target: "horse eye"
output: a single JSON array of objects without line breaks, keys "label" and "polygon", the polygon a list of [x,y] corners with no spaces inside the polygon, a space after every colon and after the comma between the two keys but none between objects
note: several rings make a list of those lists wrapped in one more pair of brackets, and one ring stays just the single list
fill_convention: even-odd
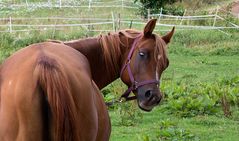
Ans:
[{"label": "horse eye", "polygon": [[140,57],[141,56],[145,56],[145,53],[141,52],[139,52]]}]

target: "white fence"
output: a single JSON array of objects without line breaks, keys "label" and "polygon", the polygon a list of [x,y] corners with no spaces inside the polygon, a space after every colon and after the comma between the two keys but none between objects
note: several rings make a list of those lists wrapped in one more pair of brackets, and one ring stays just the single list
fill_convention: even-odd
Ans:
[{"label": "white fence", "polygon": [[[66,18],[60,17],[49,17],[45,18],[41,17],[37,18],[16,18],[12,17],[6,18],[2,18],[0,19],[0,23],[3,22],[6,24],[0,24],[0,32],[8,32],[12,33],[17,32],[22,32],[34,30],[47,30],[51,29],[58,30],[64,30],[64,28],[69,27],[80,27],[88,31],[96,31],[101,32],[110,31],[114,31],[119,29],[118,26],[123,24],[127,24],[130,29],[133,25],[145,25],[145,21],[141,19],[128,20],[126,19],[119,19],[115,17],[113,15],[111,19],[104,18],[106,19],[94,18],[78,18],[70,17]],[[161,14],[160,20],[158,20],[157,26],[164,27],[170,27],[174,26],[178,29],[185,30],[191,29],[206,30],[219,30],[228,29],[239,29],[239,26],[230,22],[225,21],[222,17],[213,15],[190,16],[179,17],[170,15],[165,15]],[[183,22],[185,20],[198,20],[197,18],[201,19],[210,18],[211,20],[215,20],[212,25],[184,25]],[[175,18],[174,21],[179,21],[179,24],[174,24],[175,22],[172,22],[172,24],[168,23],[162,23],[162,21],[167,20],[162,17],[166,17]],[[221,20],[227,22],[229,26],[217,26],[216,23],[217,20]],[[21,20],[26,24],[21,24],[21,23],[17,21]],[[75,23],[67,23],[67,21],[75,21]],[[29,20],[29,22],[33,22],[34,20],[38,21],[33,24],[34,23],[28,23]],[[45,23],[43,22],[47,20],[48,21],[53,21],[51,22]],[[95,27],[93,26],[100,26],[97,28],[92,28],[90,27]],[[155,14],[151,16],[159,16]],[[107,28],[103,29],[103,27],[104,26]],[[77,21],[81,21],[78,24]],[[173,21],[173,19],[169,19],[171,20]],[[60,22],[63,21],[65,22]]]},{"label": "white fence", "polygon": [[[218,6],[214,14],[204,15],[196,15],[190,16],[192,15],[186,15],[187,11],[188,10],[185,10],[183,16],[167,15],[162,13],[163,9],[161,7],[161,10],[159,14],[151,14],[149,9],[148,11],[148,19],[154,18],[158,18],[159,19],[158,22],[163,21],[180,21],[180,23],[179,25],[175,24],[180,28],[184,21],[199,21],[206,20],[204,21],[210,20],[212,21],[212,25],[207,25],[206,28],[211,27],[213,29],[215,29],[216,24],[219,20],[229,24],[231,26],[233,26],[229,28],[239,28],[238,27],[238,25],[234,24],[231,22],[224,20],[226,19],[218,15],[219,9],[219,7]],[[187,26],[191,28],[191,27],[195,27],[192,25],[184,25],[181,27],[187,27]],[[228,28],[228,27],[216,27],[219,28]],[[199,26],[195,26],[196,28]],[[205,26],[201,26],[202,28]]]},{"label": "white fence", "polygon": [[[110,12],[103,16],[107,18],[97,18],[87,17],[89,18],[83,17],[45,17],[25,18],[18,18],[12,17],[4,18],[0,18],[0,32],[8,32],[12,33],[19,32],[25,32],[35,30],[48,30],[52,29],[57,30],[64,30],[65,28],[76,27],[80,27],[84,30],[91,31],[103,32],[114,31],[120,29],[123,24],[127,25],[128,28],[130,28],[134,25],[143,25],[147,22],[140,18],[128,19],[120,18],[119,13],[118,14]],[[152,14],[148,10],[148,19],[154,18],[158,18],[158,22],[157,26],[164,27],[169,27],[176,26],[177,30],[188,30],[192,29],[201,30],[218,30],[228,35],[223,29],[239,29],[239,26],[233,23],[226,20],[222,17],[218,15],[218,8],[214,13],[207,15],[196,15],[192,16],[184,14],[188,11],[185,10],[183,16],[167,15],[162,13],[163,9],[162,8],[160,14]],[[81,4],[89,2],[88,8],[92,8],[96,4],[95,6],[101,7],[111,7],[118,6],[122,8],[127,8],[123,6],[125,6],[126,2],[125,0],[113,1],[107,3],[103,3],[99,1],[94,1],[88,0],[90,1],[83,1]],[[211,24],[205,25],[189,24],[193,21],[200,21],[210,21]],[[63,2],[59,7],[67,7]],[[78,7],[79,5],[75,4],[70,6]],[[222,27],[219,23],[224,23]],[[167,30],[167,28],[162,28],[162,30]],[[136,5],[132,7],[137,7],[140,5]],[[44,3],[40,5],[44,7]],[[30,5],[28,2],[28,8]],[[109,5],[113,3],[115,5]],[[17,6],[16,4],[12,6]],[[44,22],[47,20],[49,22]],[[71,2],[70,0],[68,4]],[[98,28],[94,27],[98,26]]]},{"label": "white fence", "polygon": [[[239,27],[238,25],[226,20],[226,19],[218,15],[219,9],[219,7],[218,6],[214,13],[207,15],[196,15],[190,16],[192,15],[186,15],[187,10],[185,10],[183,16],[179,16],[163,14],[163,10],[162,7],[159,14],[151,14],[149,9],[148,11],[148,19],[155,18],[159,19],[158,20],[158,25],[161,26],[176,26],[178,30],[179,29],[183,30],[188,29],[210,30],[218,30],[221,32],[227,34],[225,35],[229,35],[228,33],[223,31],[223,29],[239,29]],[[204,23],[208,22],[209,20],[211,24],[204,25],[200,25],[200,22],[197,22],[197,24],[191,24],[189,23],[193,21],[193,22],[198,21],[200,21]],[[221,25],[218,24],[221,23]]]},{"label": "white fence", "polygon": [[[116,27],[122,24],[126,24],[130,25],[127,27],[132,27],[132,25],[144,25],[145,23],[146,22],[141,19],[128,20],[124,19],[117,19],[113,15],[111,19],[104,18],[106,19],[94,18],[78,18],[70,17],[66,18],[60,17],[49,17],[45,18],[41,17],[37,18],[16,18],[12,17],[6,18],[1,18],[0,21],[1,22],[5,24],[0,24],[0,32],[10,32],[10,33],[22,31],[41,30],[55,29],[58,30],[64,29],[66,27],[81,27],[86,30],[89,31],[96,31],[101,32],[110,31],[114,31],[118,29]],[[213,15],[192,16],[188,16],[180,17],[169,15],[161,15],[160,19],[158,21],[157,26],[167,27],[171,27],[174,26],[178,28],[176,29],[186,30],[190,29],[209,30],[215,30],[232,29],[239,29],[239,26],[230,22],[226,21],[222,17]],[[185,20],[196,20],[200,19],[201,20],[206,18],[210,18],[212,20],[216,19],[213,25],[184,25],[183,22]],[[221,20],[227,22],[229,26],[217,26],[216,23],[217,20]],[[162,18],[165,17],[175,18],[176,19],[171,19],[169,20],[174,21],[172,24],[168,23],[162,23],[162,21],[167,20],[169,19],[164,19]],[[96,29],[92,29],[89,27],[98,26],[100,25],[101,27],[103,26],[107,26],[106,29],[99,29],[101,28]],[[75,19],[76,23],[66,23],[66,21],[73,21]],[[33,22],[34,20],[38,21],[34,24],[30,23],[26,23],[29,21]],[[23,20],[25,24],[22,24],[17,21],[22,20]],[[43,22],[47,20],[48,21],[53,21],[50,23],[45,23]],[[179,21],[179,24],[174,24],[176,23],[175,21]],[[81,21],[78,24],[77,21]],[[151,15],[154,16],[158,16],[156,15]],[[64,22],[60,22],[64,20]]]},{"label": "white fence", "polygon": [[1,3],[0,1],[0,8],[14,8],[12,9],[21,8],[86,8],[90,9],[95,8],[105,8],[109,7],[118,8],[131,8],[135,9],[140,7],[141,5],[138,3],[134,3],[133,1],[129,0],[130,1],[122,0],[115,0],[106,2],[89,0],[78,0],[80,1],[72,0],[55,0],[57,1],[48,0],[41,2],[29,2],[26,0],[24,1],[26,2],[17,3],[3,2]]},{"label": "white fence", "polygon": [[[22,32],[34,30],[47,30],[51,29],[62,30],[67,27],[81,27],[86,30],[95,31],[97,31],[89,28],[92,26],[103,25],[111,25],[106,27],[108,27],[108,29],[103,30],[98,30],[99,31],[103,31],[107,30],[110,31],[114,30],[114,23],[112,19],[107,19],[87,18],[69,18],[55,17],[51,17],[27,18],[16,18],[10,17],[8,18],[2,18],[1,17],[0,22],[5,22],[5,24],[1,24],[0,27],[0,32],[8,32],[12,33],[17,32]],[[24,21],[24,23],[31,22],[33,22],[34,23],[24,24],[19,23],[19,21]],[[67,21],[76,21],[77,22],[74,23],[67,23]],[[81,23],[77,23],[78,20],[79,21],[81,21]],[[111,26],[112,28],[110,29],[109,27]],[[48,21],[46,24],[45,21]],[[35,20],[36,22],[33,21]],[[87,22],[82,22],[85,21]]]}]

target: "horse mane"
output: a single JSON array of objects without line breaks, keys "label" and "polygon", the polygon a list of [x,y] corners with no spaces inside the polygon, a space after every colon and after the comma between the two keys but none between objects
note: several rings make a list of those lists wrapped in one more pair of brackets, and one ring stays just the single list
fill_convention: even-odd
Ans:
[{"label": "horse mane", "polygon": [[153,34],[153,35],[155,39],[155,47],[154,56],[155,60],[157,63],[161,61],[157,61],[160,59],[164,60],[160,62],[162,63],[161,64],[157,64],[163,67],[165,69],[167,67],[168,63],[168,58],[167,60],[168,56],[167,58],[166,44],[164,40],[159,36],[157,34]]},{"label": "horse mane", "polygon": [[2,71],[1,73],[2,69],[2,65],[0,63],[0,110],[1,108],[1,91],[2,79]]},{"label": "horse mane", "polygon": [[[122,51],[120,47],[121,45],[125,47],[129,47],[130,48],[132,46],[129,46],[129,39],[135,39],[141,32],[136,30],[128,29],[126,30],[122,30],[115,33],[109,33],[106,35],[100,35],[98,39],[101,45],[107,66],[108,66],[107,71],[109,72],[113,72],[113,75],[115,75],[120,72],[118,71],[121,69],[119,64],[122,63],[117,59],[120,57],[122,57]],[[155,51],[154,58],[155,56],[155,61],[158,62],[158,55],[160,55],[160,59],[163,59],[162,63],[163,67],[167,66],[165,65],[167,61],[166,48],[166,44],[162,39],[161,37],[155,34],[153,34],[153,36],[155,40]],[[120,36],[125,36],[126,38],[126,43],[122,42]]]}]

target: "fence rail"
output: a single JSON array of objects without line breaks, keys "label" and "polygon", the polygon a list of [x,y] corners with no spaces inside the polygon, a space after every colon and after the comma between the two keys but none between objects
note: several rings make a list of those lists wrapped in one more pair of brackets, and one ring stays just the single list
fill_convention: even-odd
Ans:
[{"label": "fence rail", "polygon": [[[57,31],[59,27],[65,28],[63,27],[82,27],[90,31],[96,31],[100,32],[109,31],[116,31],[115,26],[119,26],[115,24],[141,25],[145,25],[147,23],[146,22],[139,19],[130,20],[124,19],[120,19],[120,20],[116,18],[115,19],[111,19],[85,18],[75,18],[71,17],[67,18],[58,17],[44,18],[41,17],[37,18],[16,18],[10,17],[8,18],[2,18],[0,19],[0,23],[3,22],[6,24],[0,24],[0,32],[17,32],[21,31],[22,32],[34,30],[46,30],[49,28],[55,28]],[[186,30],[189,29],[196,29],[196,30],[200,29],[204,30],[209,29],[213,30],[232,29],[239,29],[239,26],[235,24],[228,22],[231,26],[228,27],[224,26],[219,26],[213,25],[215,26],[190,25],[176,24],[172,24],[160,23],[160,20],[157,24],[157,26],[166,27],[170,27],[174,26],[178,28]],[[24,22],[35,20],[38,20],[38,24],[23,24],[15,23],[13,22],[18,20],[24,20]],[[61,23],[57,20],[68,20],[72,21],[73,20],[77,21],[78,20],[82,22],[84,21],[88,21],[90,20],[92,22],[84,23]],[[108,27],[109,28],[100,30],[101,29],[89,29],[86,27],[92,26],[96,26],[98,25],[108,25]],[[44,24],[43,20],[52,20],[52,22],[57,21],[57,23],[50,23]],[[218,16],[217,18],[223,20],[223,18]],[[20,29],[17,28],[22,28]]]},{"label": "fence rail", "polygon": [[[36,30],[46,30],[50,29],[59,30],[63,30],[68,27],[81,27],[84,29],[89,31],[104,32],[119,30],[122,24],[126,24],[130,28],[134,25],[143,25],[146,23],[144,19],[138,18],[130,19],[122,18],[118,12],[118,14],[111,12],[106,14],[100,13],[105,16],[101,18],[83,17],[36,17],[32,18],[20,17],[16,17],[0,18],[0,32],[8,32],[12,33],[19,32],[24,32]],[[157,26],[165,27],[169,27],[174,26],[181,30],[189,30],[193,29],[200,30],[219,30],[224,33],[229,34],[221,30],[226,29],[239,29],[239,27],[237,24],[230,22],[226,20],[222,17],[218,15],[219,8],[213,13],[206,15],[186,15],[187,10],[185,10],[183,16],[168,15],[162,13],[163,9],[161,7],[161,12],[157,14],[153,13],[152,15],[148,9],[148,19],[154,18],[158,18],[158,22]],[[114,7],[114,5],[118,6],[122,8],[128,7],[127,3],[131,3],[124,0],[109,2],[104,5],[99,1],[94,1],[89,0],[89,5],[73,5],[73,7],[81,6],[90,8],[97,7]],[[191,21],[195,22],[198,21],[204,21],[211,21],[206,25],[202,25],[190,24]],[[65,3],[61,3],[61,7],[67,6],[63,4]],[[32,5],[29,3],[26,4],[30,7]],[[220,23],[224,23],[224,26],[218,24]],[[103,26],[108,27],[105,29],[103,29]],[[95,26],[99,26],[98,28],[94,28]],[[114,4],[112,5],[106,5],[108,4]],[[16,4],[11,6],[17,6]],[[137,5],[132,7],[138,7]],[[42,6],[46,5],[44,3]],[[27,6],[23,4],[22,6]],[[161,30],[165,30],[164,28]]]},{"label": "fence rail", "polygon": [[110,7],[117,8],[129,8],[136,9],[140,7],[141,5],[136,3],[136,5],[133,1],[119,0],[105,2],[88,0],[89,1],[63,1],[59,0],[54,2],[50,1],[42,2],[27,2],[27,0],[24,2],[26,3],[10,3],[4,2],[6,3],[0,3],[0,9],[3,8],[86,8],[90,9],[95,8],[106,8]]},{"label": "fence rail", "polygon": [[[236,24],[226,20],[226,19],[221,16],[218,15],[220,10],[218,6],[217,9],[214,11],[214,15],[212,11],[211,14],[205,15],[186,15],[187,10],[185,8],[185,10],[182,16],[178,16],[172,15],[163,14],[163,10],[162,7],[159,14],[151,14],[149,9],[148,11],[148,16],[147,14],[148,19],[155,18],[155,17],[159,19],[158,21],[159,21],[158,25],[163,26],[175,26],[182,29],[191,29],[214,30],[218,30],[223,33],[227,35],[231,35],[226,32],[221,30],[226,29],[239,29],[239,26]],[[200,21],[197,23],[204,21],[205,24],[207,21],[211,21],[212,24],[210,25],[196,25],[184,24],[185,22],[190,23],[190,21]],[[173,24],[163,23],[165,21],[174,21],[174,23]],[[223,26],[217,25],[219,22],[224,23]],[[180,21],[179,25],[178,23],[177,25],[177,21]],[[225,26],[225,25],[229,25],[230,26]]]}]

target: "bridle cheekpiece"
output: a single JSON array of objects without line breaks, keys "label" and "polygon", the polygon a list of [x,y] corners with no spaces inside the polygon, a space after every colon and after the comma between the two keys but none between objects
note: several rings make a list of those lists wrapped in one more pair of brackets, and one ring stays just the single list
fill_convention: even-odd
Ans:
[{"label": "bridle cheekpiece", "polygon": [[127,68],[128,75],[130,79],[131,83],[131,86],[129,87],[128,88],[121,96],[120,101],[124,100],[121,98],[123,98],[127,101],[137,99],[137,96],[136,95],[134,96],[129,97],[131,96],[129,96],[131,92],[136,91],[139,87],[149,84],[157,84],[157,85],[159,84],[159,80],[158,79],[146,80],[147,81],[138,82],[135,80],[130,66],[131,60],[133,53],[135,50],[137,42],[140,40],[143,35],[141,32],[135,39],[130,50],[129,54],[128,54],[126,62],[122,68],[120,74],[121,80],[122,78],[123,73]]}]

